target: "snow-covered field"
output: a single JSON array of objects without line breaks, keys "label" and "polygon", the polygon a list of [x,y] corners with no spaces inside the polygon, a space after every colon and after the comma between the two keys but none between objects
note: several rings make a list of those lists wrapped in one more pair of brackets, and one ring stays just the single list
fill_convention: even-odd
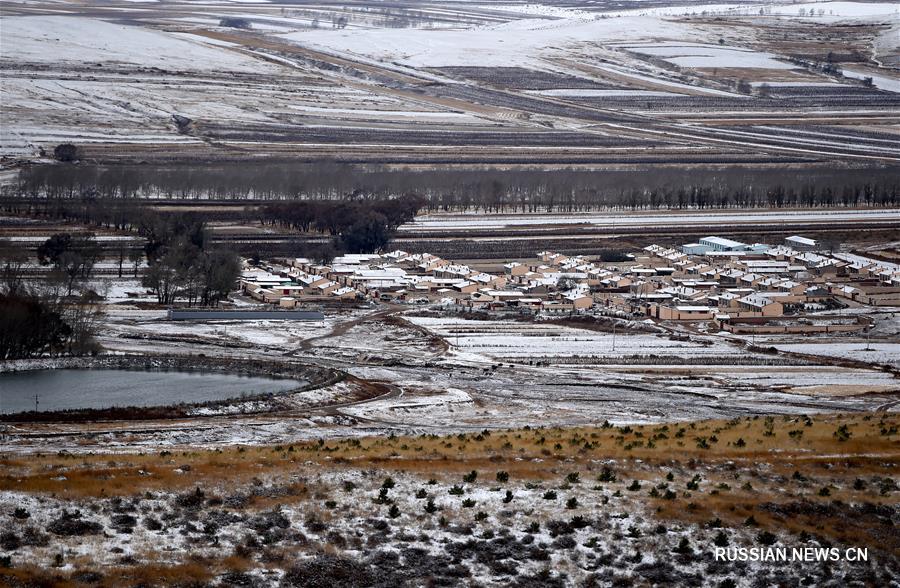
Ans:
[{"label": "snow-covered field", "polygon": [[880,342],[874,342],[868,343],[864,341],[844,342],[776,343],[774,347],[784,351],[848,359],[870,363],[895,366],[900,369],[900,343]]},{"label": "snow-covered field", "polygon": [[205,345],[258,351],[262,353],[282,353],[296,348],[302,341],[325,334],[338,322],[352,315],[328,314],[325,321],[276,321],[272,320],[183,322],[167,321],[165,311],[148,311],[131,309],[127,307],[107,309],[108,319],[107,326],[101,338],[110,349],[130,350],[132,345],[146,345],[149,352],[154,345],[159,351],[172,352],[177,348],[183,347],[185,352],[189,352],[198,345]]},{"label": "snow-covered field", "polygon": [[758,223],[780,223],[786,218],[797,221],[818,222],[866,220],[894,220],[900,223],[900,209],[867,209],[863,210],[823,211],[748,211],[739,213],[707,211],[700,213],[689,213],[674,211],[665,214],[653,213],[642,214],[572,213],[563,215],[541,214],[495,214],[488,216],[476,213],[464,214],[431,214],[418,216],[414,222],[402,226],[400,230],[439,230],[461,228],[497,228],[539,225],[589,225],[611,227],[624,226],[668,225],[674,223],[711,225],[735,222]]},{"label": "snow-covered field", "polygon": [[276,71],[273,67],[233,51],[203,43],[136,26],[116,24],[96,19],[66,16],[14,17],[4,16],[0,18],[3,34],[0,43],[2,60],[9,61],[52,64],[57,66],[61,63],[101,63],[114,66],[127,64],[171,70],[260,73]]},{"label": "snow-covered field", "polygon": [[751,68],[774,69],[792,69],[797,66],[777,60],[775,55],[767,53],[754,51],[746,49],[713,45],[689,44],[665,44],[663,45],[621,45],[622,48],[641,54],[659,57],[670,63],[683,67],[696,68]]},{"label": "snow-covered field", "polygon": [[894,2],[858,2],[836,1],[825,1],[821,2],[807,2],[766,5],[764,9],[766,13],[780,16],[810,19],[823,22],[846,20],[875,20],[896,21],[900,16],[900,7]]},{"label": "snow-covered field", "polygon": [[481,67],[542,66],[544,57],[564,55],[573,48],[589,43],[604,43],[650,37],[661,37],[674,40],[690,38],[691,29],[678,24],[649,17],[634,17],[602,20],[563,20],[529,19],[474,29],[431,31],[424,30],[308,31],[286,35],[287,38],[304,45],[332,52],[353,54],[381,61],[396,62],[415,67],[477,66]]},{"label": "snow-covered field", "polygon": [[618,334],[596,332],[544,323],[522,323],[514,321],[486,321],[445,318],[409,317],[409,321],[440,334],[454,347],[466,352],[482,354],[492,358],[526,360],[540,358],[552,358],[563,363],[573,359],[594,357],[598,358],[644,356],[651,364],[654,358],[674,358],[721,357],[746,355],[746,351],[721,341],[699,343],[687,341],[675,341],[664,335],[632,334],[627,332]]},{"label": "snow-covered field", "polygon": [[[581,114],[594,109],[588,119],[616,119],[602,104],[604,97],[616,100],[615,110],[693,115],[691,96],[719,97],[722,112],[739,113],[755,105],[737,83],[835,83],[854,91],[862,86],[851,78],[872,77],[875,87],[896,92],[897,77],[887,66],[896,60],[895,7],[876,3],[829,2],[788,5],[766,3],[565,7],[541,3],[466,4],[451,1],[425,6],[380,7],[284,6],[266,2],[174,2],[172,14],[151,8],[154,3],[84,8],[75,2],[35,2],[3,15],[0,60],[3,76],[0,98],[7,107],[0,135],[0,153],[34,159],[62,142],[73,142],[109,157],[128,157],[130,149],[160,160],[220,151],[329,158],[345,155],[345,144],[365,145],[366,159],[392,159],[400,146],[413,158],[460,157],[459,144],[483,146],[486,137],[499,128],[528,135],[558,129],[585,134],[582,149],[592,145],[600,127],[586,128]],[[793,64],[766,32],[784,21],[845,18],[879,27],[875,42],[842,43],[847,52],[865,56],[874,47],[873,59],[847,64],[846,78]],[[491,68],[520,66],[537,72],[571,75],[603,86],[593,90],[576,87],[516,88],[509,95],[483,94],[484,82],[461,81],[434,69],[449,66]],[[736,132],[713,131],[730,137],[727,144],[655,128],[673,122],[666,117],[638,125],[627,118],[602,132],[612,137],[642,137],[663,147],[713,155],[747,143]],[[843,142],[796,140],[789,147],[819,158],[825,151],[883,160],[889,149],[866,149],[867,141],[851,149]],[[859,105],[843,106],[826,95],[812,104],[798,103],[799,110],[828,108],[829,117],[856,116]],[[614,144],[607,153],[618,160],[645,156],[646,147],[624,148]],[[494,151],[518,150],[529,143],[513,141],[465,157],[488,157]],[[543,151],[563,160],[572,145],[570,138]],[[221,23],[227,16],[245,19],[252,28],[250,34]],[[706,20],[721,13],[739,19],[740,27]],[[872,95],[875,111],[891,110],[890,100]],[[173,121],[173,114],[194,121],[186,129]],[[448,131],[446,145],[437,145],[435,137]],[[781,117],[784,108],[761,107]],[[758,159],[757,144],[744,155]],[[808,55],[801,46],[792,55]]]}]

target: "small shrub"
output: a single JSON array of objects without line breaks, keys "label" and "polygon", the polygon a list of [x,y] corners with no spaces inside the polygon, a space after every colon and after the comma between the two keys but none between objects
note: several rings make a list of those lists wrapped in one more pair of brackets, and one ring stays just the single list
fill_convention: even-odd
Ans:
[{"label": "small shrub", "polygon": [[570,520],[569,524],[572,528],[577,529],[582,529],[587,527],[591,524],[584,516],[580,515],[576,515]]},{"label": "small shrub", "polygon": [[71,162],[77,160],[79,157],[79,149],[73,144],[67,143],[57,145],[54,149],[54,158],[62,162]]},{"label": "small shrub", "polygon": [[78,536],[98,534],[103,531],[103,527],[98,523],[82,519],[80,512],[76,511],[70,512],[64,510],[60,516],[48,525],[47,530],[56,535],[63,536]]},{"label": "small shrub", "polygon": [[680,554],[689,555],[693,553],[693,551],[687,538],[686,537],[682,537],[677,547],[673,551]]},{"label": "small shrub", "polygon": [[849,430],[847,425],[843,423],[832,435],[840,442],[844,442],[848,440],[852,437],[852,433]]}]

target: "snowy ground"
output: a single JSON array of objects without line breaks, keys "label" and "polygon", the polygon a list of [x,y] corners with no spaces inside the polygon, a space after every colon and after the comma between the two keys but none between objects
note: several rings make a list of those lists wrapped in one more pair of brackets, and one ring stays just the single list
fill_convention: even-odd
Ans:
[{"label": "snowy ground", "polygon": [[873,210],[819,211],[794,211],[762,212],[752,211],[736,213],[708,211],[701,213],[689,213],[674,211],[663,214],[654,213],[638,214],[583,213],[547,214],[484,215],[480,214],[442,214],[420,215],[414,222],[402,226],[400,231],[419,231],[470,228],[499,228],[540,225],[589,225],[613,228],[626,226],[667,225],[672,223],[710,225],[740,221],[750,223],[780,223],[787,217],[793,220],[813,223],[820,222],[864,220],[892,220],[900,222],[900,210],[894,209]]},{"label": "snowy ground", "polygon": [[[456,585],[473,581],[485,586],[670,585],[753,587],[781,583],[820,585],[839,577],[841,585],[888,585],[898,571],[895,535],[897,480],[888,462],[897,455],[888,436],[896,434],[896,419],[864,417],[737,418],[732,421],[676,423],[667,426],[575,429],[532,428],[473,432],[465,435],[333,439],[265,447],[229,447],[213,452],[192,450],[86,456],[75,460],[63,453],[36,457],[4,456],[13,475],[0,481],[0,510],[6,517],[0,544],[15,574],[52,569],[54,575],[115,579],[115,586],[133,586],[190,576],[223,586],[308,586],[311,579],[343,580],[347,586]],[[788,548],[827,546],[869,548],[865,565],[841,557],[829,562],[716,561],[714,546]],[[184,565],[202,557],[199,569]],[[0,582],[10,569],[0,565]]]},{"label": "snowy ground", "polygon": [[553,363],[573,363],[580,359],[597,358],[645,357],[650,364],[655,358],[676,359],[746,355],[746,351],[721,341],[706,342],[676,341],[665,335],[633,334],[627,332],[618,334],[597,332],[545,323],[524,323],[513,321],[485,321],[444,318],[410,317],[409,321],[438,333],[460,351],[485,355],[493,359],[525,361],[544,358]]},{"label": "snowy ground", "polygon": [[775,345],[778,350],[831,357],[843,358],[870,363],[889,365],[900,368],[900,343],[876,342],[867,343],[864,339],[851,342],[779,343]]},{"label": "snowy ground", "polygon": [[[139,310],[118,304],[109,308],[108,324],[100,341],[112,353],[160,353],[284,361],[286,357],[334,368],[388,391],[377,399],[345,406],[345,391],[316,391],[289,406],[296,416],[286,420],[276,414],[237,418],[224,423],[213,418],[199,426],[186,428],[162,423],[148,428],[139,436],[119,436],[113,427],[101,441],[108,447],[192,444],[206,446],[239,441],[257,443],[301,440],[319,436],[364,435],[391,431],[448,433],[533,423],[536,415],[546,424],[647,423],[693,418],[729,418],[737,415],[871,410],[894,405],[900,386],[892,375],[883,371],[827,365],[826,350],[820,366],[780,355],[748,353],[741,339],[690,333],[688,341],[622,329],[615,335],[539,322],[483,321],[405,316],[409,323],[384,317],[380,308],[343,313],[327,312],[324,323],[266,321],[185,323],[164,321],[164,311]],[[69,438],[17,437],[9,441],[21,450],[37,450],[61,444],[77,450],[80,428],[74,425]],[[897,347],[873,342],[873,361],[882,360]],[[339,406],[331,410],[317,408],[330,402]],[[247,408],[236,407],[230,412],[241,413]]]},{"label": "snowy ground", "polygon": [[[538,3],[483,5],[453,2],[387,8],[379,6],[283,6],[276,3],[173,2],[169,13],[144,2],[84,7],[76,3],[35,0],[24,4],[13,3],[3,16],[0,61],[4,80],[0,92],[5,107],[0,152],[32,159],[63,141],[76,142],[99,159],[128,157],[134,151],[159,160],[220,153],[331,157],[350,156],[343,147],[357,145],[356,157],[370,159],[460,157],[460,145],[484,148],[467,154],[488,159],[522,153],[536,141],[543,157],[562,158],[575,151],[626,161],[647,155],[645,141],[683,156],[703,152],[758,159],[761,146],[767,157],[828,155],[882,160],[891,156],[867,136],[889,122],[894,101],[876,90],[863,99],[856,94],[863,86],[856,78],[872,77],[875,88],[896,91],[896,7],[886,3],[831,2],[795,4],[683,5],[584,6],[576,8]],[[777,117],[824,109],[834,124],[857,126],[863,132],[854,144],[798,139],[786,142],[778,133],[757,133],[751,149],[737,130],[710,126],[695,136],[696,97],[718,98],[708,112]],[[604,86],[608,94],[568,94],[566,85],[543,88],[545,95],[491,77],[492,70],[519,66],[538,74],[562,74]],[[738,83],[793,83],[799,88],[835,87],[771,104],[737,90]],[[845,77],[789,61],[792,55],[824,62],[821,46],[837,44],[861,60],[845,63]],[[814,27],[821,23],[856,23],[868,28],[856,38],[818,38]],[[460,66],[481,70],[480,81],[462,81],[437,68]],[[497,130],[521,134],[525,139],[485,145]],[[221,24],[222,17],[244,18],[252,27],[250,33]],[[554,129],[585,135],[577,146],[566,133],[548,139]],[[195,122],[186,130],[173,123],[173,114]],[[595,146],[598,134],[617,140],[610,146]],[[786,22],[795,27],[794,37],[781,42]],[[734,23],[710,19],[719,14],[736,19]],[[841,89],[856,97],[851,103],[841,97]],[[636,123],[628,112],[641,112],[641,122]]]}]

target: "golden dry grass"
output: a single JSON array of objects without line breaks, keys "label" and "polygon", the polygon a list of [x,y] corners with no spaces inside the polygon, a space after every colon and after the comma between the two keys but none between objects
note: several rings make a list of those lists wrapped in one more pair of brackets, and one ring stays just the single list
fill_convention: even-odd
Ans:
[{"label": "golden dry grass", "polygon": [[[157,454],[52,454],[28,455],[0,454],[0,490],[53,494],[73,498],[139,494],[149,491],[179,491],[201,486],[240,486],[258,477],[283,475],[302,465],[336,468],[400,470],[431,476],[455,476],[473,469],[482,471],[507,470],[512,479],[543,479],[556,476],[560,466],[581,470],[597,461],[614,460],[624,467],[638,459],[645,464],[731,461],[746,467],[765,462],[774,468],[813,467],[820,462],[855,460],[858,464],[857,473],[885,473],[883,465],[900,458],[900,434],[888,434],[897,430],[900,419],[889,413],[864,413],[848,415],[817,415],[813,417],[762,417],[622,427],[530,428],[449,436],[387,437],[311,441],[289,446],[229,447],[218,450],[167,451]],[[175,471],[185,465],[191,469],[183,474]],[[841,436],[838,429],[850,434]]]},{"label": "golden dry grass", "polygon": [[149,564],[117,567],[114,573],[108,573],[95,577],[80,574],[93,571],[89,568],[77,569],[72,572],[63,572],[50,568],[31,565],[8,569],[0,567],[0,586],[39,586],[43,588],[77,588],[81,587],[104,588],[117,588],[123,586],[161,587],[203,585],[211,580],[219,569],[226,569],[200,562],[191,562],[177,565],[163,565]]},{"label": "golden dry grass", "polygon": [[[505,470],[513,487],[535,480],[551,488],[563,483],[567,474],[578,472],[581,484],[620,492],[644,503],[657,519],[703,525],[717,518],[725,527],[742,527],[751,516],[760,529],[809,534],[850,545],[876,546],[890,553],[900,553],[900,538],[870,510],[882,504],[896,505],[896,491],[880,492],[873,481],[895,477],[900,453],[900,417],[889,412],[805,417],[758,417],[623,427],[529,428],[447,436],[377,437],[311,441],[289,446],[229,447],[218,450],[173,450],[155,454],[89,454],[0,455],[0,490],[52,495],[65,499],[137,495],[147,492],[184,492],[200,486],[208,495],[235,491],[263,480],[290,490],[273,497],[255,497],[248,507],[257,510],[305,500],[305,512],[326,521],[335,513],[320,506],[332,489],[303,478],[324,472],[375,471],[375,480],[394,472],[459,484],[463,475],[475,469],[480,483],[494,484],[495,472]],[[216,561],[190,560],[175,564],[157,561],[149,553],[145,564],[121,565],[95,585],[103,586],[126,585],[164,586],[188,580],[205,581],[222,572],[252,568],[255,564],[235,554]],[[35,566],[0,571],[0,585],[81,586],[75,575]],[[615,482],[597,482],[602,467],[611,466],[619,480]],[[633,480],[641,480],[641,489],[630,493],[626,487]],[[700,475],[700,486],[688,486],[694,475]],[[853,486],[858,478],[869,480],[864,487]],[[830,489],[827,495],[818,494],[824,486]],[[868,510],[849,506],[872,505]]]}]

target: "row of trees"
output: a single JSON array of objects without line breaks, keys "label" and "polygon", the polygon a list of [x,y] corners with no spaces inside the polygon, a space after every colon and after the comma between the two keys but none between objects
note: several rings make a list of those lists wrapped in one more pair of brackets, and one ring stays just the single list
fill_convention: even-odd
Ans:
[{"label": "row of trees", "polygon": [[425,202],[422,197],[415,195],[406,195],[393,199],[350,201],[297,201],[272,203],[261,208],[260,215],[263,223],[304,232],[316,232],[334,237],[330,246],[323,252],[319,252],[320,257],[327,257],[327,253],[368,253],[382,249],[389,243],[400,225],[412,221]]},{"label": "row of trees", "polygon": [[[688,208],[858,206],[895,206],[900,204],[900,172],[896,166],[861,169],[705,167],[657,168],[631,171],[564,169],[550,171],[447,168],[438,170],[400,169],[321,162],[310,164],[252,164],[172,166],[104,166],[76,165],[35,166],[21,170],[17,183],[4,189],[5,205],[13,206],[16,199],[77,199],[94,198],[102,200],[167,199],[289,200],[343,200],[352,202],[395,199],[398,195],[417,194],[424,198],[424,210],[470,210],[494,212],[565,212],[609,209]],[[124,209],[109,210],[109,222],[117,224],[116,215]]]},{"label": "row of trees", "polygon": [[52,265],[53,269],[51,277],[64,285],[67,296],[71,296],[78,282],[87,282],[91,276],[94,267],[101,256],[102,251],[92,233],[60,233],[53,235],[38,247],[37,254],[39,262],[43,265]]},{"label": "row of trees", "polygon": [[[37,199],[8,199],[3,205],[10,213],[77,223],[90,227],[135,232],[146,239],[145,251],[155,285],[162,287],[161,302],[171,302],[167,268],[182,267],[182,271],[174,272],[186,277],[175,281],[181,284],[194,284],[196,280],[185,275],[210,264],[220,264],[227,256],[224,252],[210,251],[205,226],[197,216],[156,212],[145,200],[85,198]],[[412,220],[427,202],[423,197],[411,193],[399,197],[372,200],[359,197],[348,200],[311,200],[277,201],[244,210],[229,211],[227,221],[259,221],[266,225],[307,233],[317,233],[333,237],[327,246],[297,253],[324,259],[342,252],[355,253],[373,252],[386,246],[399,226]],[[79,240],[87,237],[59,235],[46,245],[45,257],[52,255],[54,264],[59,260],[61,269],[74,280],[82,273],[83,263],[96,258],[100,252],[75,242],[57,243],[57,239]],[[214,303],[219,288],[204,287],[194,295],[195,287],[174,287],[175,297],[180,297],[179,292],[187,292],[184,296],[189,302]],[[136,250],[128,243],[120,243],[117,250],[120,277],[126,259],[137,265]],[[62,246],[68,246],[65,255],[54,251]],[[219,282],[214,275],[205,281]]]},{"label": "row of trees", "polygon": [[[36,272],[28,250],[20,243],[0,239],[0,360],[59,355],[82,355],[95,352],[98,348],[94,338],[102,318],[101,298],[91,280],[97,263],[103,255],[103,250],[92,233],[57,233],[37,247],[37,260],[50,271]],[[145,238],[144,252],[149,263],[141,283],[156,294],[160,304],[171,304],[181,300],[189,304],[216,305],[233,290],[240,272],[240,263],[237,255],[226,249],[210,247],[204,223],[194,216],[143,214],[136,230]],[[123,254],[120,250],[120,275]]]},{"label": "row of trees", "polygon": [[55,235],[39,247],[41,263],[52,266],[48,279],[38,280],[28,279],[29,259],[27,251],[20,245],[7,240],[0,240],[0,330],[0,359],[12,359],[64,354],[79,355],[95,352],[98,347],[94,339],[102,314],[97,294],[85,286],[96,260],[93,256],[95,245],[92,238],[67,235]]},{"label": "row of trees", "polygon": [[155,293],[160,304],[171,304],[183,299],[190,307],[194,305],[215,306],[233,290],[241,269],[240,262],[236,254],[228,249],[211,247],[204,221],[195,214],[162,215],[152,213],[142,214],[139,232],[146,240],[145,250],[148,266],[141,283]]}]

